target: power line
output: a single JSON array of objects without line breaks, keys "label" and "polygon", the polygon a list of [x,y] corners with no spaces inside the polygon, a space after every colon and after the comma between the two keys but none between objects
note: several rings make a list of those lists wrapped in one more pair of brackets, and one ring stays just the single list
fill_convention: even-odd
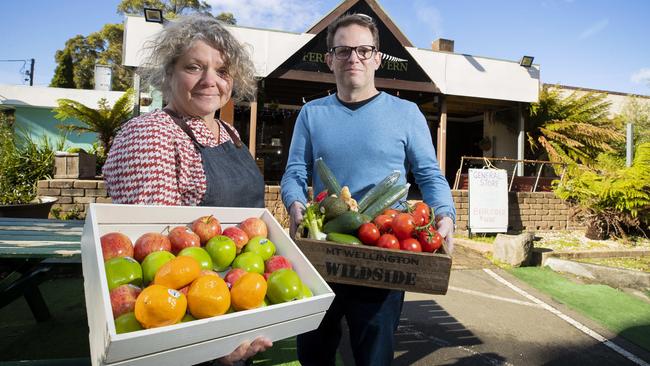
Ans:
[{"label": "power line", "polygon": [[[12,59],[0,60],[0,62],[23,62],[23,64],[20,70],[20,73],[25,75],[25,76],[29,78],[30,79],[24,78],[25,81],[29,80],[30,84],[28,85],[33,86],[34,76],[34,72],[35,60],[36,59],[33,58],[29,59]],[[28,61],[29,63],[30,61],[30,66],[29,70],[25,70]]]}]

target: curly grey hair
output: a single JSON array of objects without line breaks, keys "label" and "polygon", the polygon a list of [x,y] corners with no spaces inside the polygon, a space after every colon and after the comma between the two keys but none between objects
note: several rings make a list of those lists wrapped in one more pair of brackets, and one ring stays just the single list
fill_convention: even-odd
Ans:
[{"label": "curly grey hair", "polygon": [[170,82],[176,61],[193,46],[194,42],[200,40],[220,51],[228,73],[233,78],[233,99],[237,101],[255,99],[257,85],[254,75],[254,65],[243,45],[226,29],[220,21],[210,16],[198,14],[194,14],[179,17],[167,24],[154,40],[148,42],[144,47],[150,51],[150,55],[138,70],[144,83],[161,91],[167,101],[171,96],[171,89]]}]

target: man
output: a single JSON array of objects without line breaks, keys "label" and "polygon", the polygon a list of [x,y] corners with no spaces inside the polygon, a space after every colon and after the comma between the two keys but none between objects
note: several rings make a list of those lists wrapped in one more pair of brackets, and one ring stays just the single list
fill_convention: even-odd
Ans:
[{"label": "man", "polygon": [[[435,213],[439,232],[451,244],[455,211],[449,186],[439,169],[429,131],[424,117],[415,104],[378,91],[374,83],[375,72],[381,65],[378,30],[372,18],[361,13],[341,17],[328,27],[326,62],[336,78],[337,94],[306,103],[301,110],[296,123],[286,170],[282,180],[282,199],[290,214],[291,236],[301,221],[307,199],[307,183],[315,159],[322,157],[340,183],[348,186],[354,198],[358,199],[374,185],[395,169],[401,172],[401,183],[405,182],[406,172],[411,170],[427,204],[431,206]],[[392,362],[394,344],[393,335],[398,325],[404,295],[401,291],[346,285],[330,284],[337,296],[318,329],[298,336],[298,357],[302,365],[334,365],[337,347],[341,337],[341,318],[345,316],[350,332],[352,350],[357,365],[388,365]],[[314,192],[319,192],[326,188],[316,175],[313,179]]]}]

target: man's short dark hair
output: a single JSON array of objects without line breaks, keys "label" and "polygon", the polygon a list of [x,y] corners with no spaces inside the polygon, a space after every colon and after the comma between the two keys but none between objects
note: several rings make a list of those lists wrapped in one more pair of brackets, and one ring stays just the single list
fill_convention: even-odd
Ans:
[{"label": "man's short dark hair", "polygon": [[358,14],[347,14],[337,19],[332,23],[328,27],[326,42],[328,51],[334,46],[334,35],[339,28],[348,26],[354,24],[368,28],[372,34],[374,45],[379,50],[379,32],[377,26],[372,17],[364,14],[356,13]]}]

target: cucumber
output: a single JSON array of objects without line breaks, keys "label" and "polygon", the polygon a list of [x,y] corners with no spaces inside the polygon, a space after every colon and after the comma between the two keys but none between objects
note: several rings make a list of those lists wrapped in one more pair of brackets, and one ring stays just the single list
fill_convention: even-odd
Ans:
[{"label": "cucumber", "polygon": [[331,220],[347,211],[348,211],[348,207],[342,198],[333,196],[328,196],[320,202],[319,207],[320,212],[325,215],[325,220]]},{"label": "cucumber", "polygon": [[397,202],[408,193],[410,183],[405,183],[407,184],[394,186],[389,189],[384,195],[380,197],[374,202],[367,207],[365,211],[361,212],[369,217],[374,218],[386,209],[390,207]]},{"label": "cucumber", "polygon": [[322,158],[317,158],[315,162],[316,169],[320,178],[324,185],[328,190],[330,194],[335,194],[340,197],[341,190],[341,186],[334,176],[332,172],[326,164]]},{"label": "cucumber", "polygon": [[332,232],[328,234],[326,240],[342,244],[345,244],[358,245],[362,244],[360,240],[356,236],[347,234]]},{"label": "cucumber", "polygon": [[358,202],[358,210],[362,212],[371,204],[388,191],[392,187],[396,184],[400,176],[400,171],[394,171],[394,172],[385,177],[381,182],[377,184],[366,193]]},{"label": "cucumber", "polygon": [[349,234],[354,234],[359,227],[364,223],[370,222],[371,218],[367,216],[354,211],[347,211],[332,220],[325,223],[323,227],[323,232],[327,234],[334,232],[338,233]]}]

